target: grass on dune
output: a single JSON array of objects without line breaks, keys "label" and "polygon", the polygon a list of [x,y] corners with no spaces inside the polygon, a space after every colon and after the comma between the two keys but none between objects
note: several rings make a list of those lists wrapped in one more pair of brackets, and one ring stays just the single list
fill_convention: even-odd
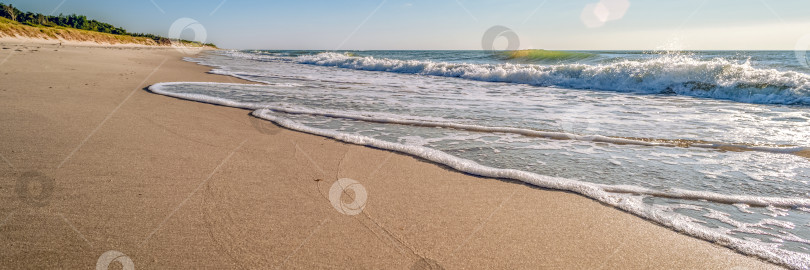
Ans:
[{"label": "grass on dune", "polygon": [[[128,44],[151,45],[170,45],[168,44],[160,44],[151,38],[143,37],[135,37],[127,35],[119,35],[57,26],[43,26],[39,25],[35,26],[28,25],[0,17],[0,37],[9,37],[32,38],[72,41],[77,41],[92,42],[102,44]],[[185,41],[181,41],[184,46],[199,47],[199,43]]]},{"label": "grass on dune", "polygon": [[104,33],[85,30],[67,28],[58,26],[54,27],[36,26],[25,25],[8,19],[0,17],[0,36],[29,38],[52,39],[57,39],[73,41],[84,41],[111,44],[131,44],[154,45],[158,45],[154,40],[143,37],[136,37]]}]

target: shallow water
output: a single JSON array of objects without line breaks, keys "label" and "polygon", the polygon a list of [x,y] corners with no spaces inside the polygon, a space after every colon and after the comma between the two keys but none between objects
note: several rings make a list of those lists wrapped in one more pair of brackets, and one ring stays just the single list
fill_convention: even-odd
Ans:
[{"label": "shallow water", "polygon": [[258,110],[252,114],[293,129],[419,156],[472,174],[520,180],[537,186],[574,191],[693,236],[708,240],[794,268],[810,268],[810,110],[809,71],[788,52],[711,52],[669,53],[621,52],[579,52],[573,57],[562,56],[525,58],[506,57],[497,53],[472,51],[318,52],[266,51],[223,51],[188,60],[215,67],[212,72],[265,83],[261,85],[201,83],[163,83],[149,88],[157,93],[199,101]]}]

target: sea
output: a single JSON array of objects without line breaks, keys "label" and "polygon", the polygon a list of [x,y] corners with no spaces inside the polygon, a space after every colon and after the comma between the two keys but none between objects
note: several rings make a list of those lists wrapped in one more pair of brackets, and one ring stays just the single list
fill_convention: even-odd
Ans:
[{"label": "sea", "polygon": [[[227,75],[259,83],[243,84],[187,82],[158,83],[148,88],[155,93],[184,99],[252,110],[252,116],[293,130],[410,155],[466,173],[489,178],[516,180],[541,188],[573,192],[630,213],[673,230],[793,269],[810,269],[810,69],[804,54],[786,51],[326,51],[220,50],[185,59],[213,68],[209,73]],[[525,205],[528,209],[544,205]]]}]

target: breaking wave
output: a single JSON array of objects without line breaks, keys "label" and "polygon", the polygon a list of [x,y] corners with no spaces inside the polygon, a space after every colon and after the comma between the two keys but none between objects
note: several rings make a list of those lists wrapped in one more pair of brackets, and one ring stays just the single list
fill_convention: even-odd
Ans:
[{"label": "breaking wave", "polygon": [[[651,94],[665,94],[729,100],[746,103],[767,104],[810,105],[810,76],[799,72],[770,69],[755,68],[748,62],[739,62],[718,58],[707,60],[701,60],[685,55],[665,55],[645,60],[624,60],[600,64],[581,64],[539,65],[504,63],[496,64],[483,64],[451,63],[415,60],[399,60],[366,56],[362,57],[332,52],[325,52],[312,55],[301,55],[293,58],[293,62],[323,66],[331,66],[358,70],[390,72],[461,78],[480,81],[512,83],[546,86]],[[525,56],[516,55],[520,57],[530,57],[533,53],[527,52]]]}]

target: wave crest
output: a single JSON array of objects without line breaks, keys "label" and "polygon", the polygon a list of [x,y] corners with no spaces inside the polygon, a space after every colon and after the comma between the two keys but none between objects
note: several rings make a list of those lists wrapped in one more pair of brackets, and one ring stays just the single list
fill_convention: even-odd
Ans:
[{"label": "wave crest", "polygon": [[461,78],[481,81],[513,83],[546,86],[652,94],[672,94],[705,98],[722,99],[748,103],[767,104],[810,105],[810,76],[797,72],[755,68],[748,62],[740,63],[718,58],[710,60],[699,60],[686,55],[666,55],[646,60],[625,60],[597,65],[581,64],[535,65],[505,63],[501,64],[483,64],[451,63],[352,56],[333,52],[327,52],[319,54],[298,56],[293,60],[299,63],[371,71],[378,71]]}]

